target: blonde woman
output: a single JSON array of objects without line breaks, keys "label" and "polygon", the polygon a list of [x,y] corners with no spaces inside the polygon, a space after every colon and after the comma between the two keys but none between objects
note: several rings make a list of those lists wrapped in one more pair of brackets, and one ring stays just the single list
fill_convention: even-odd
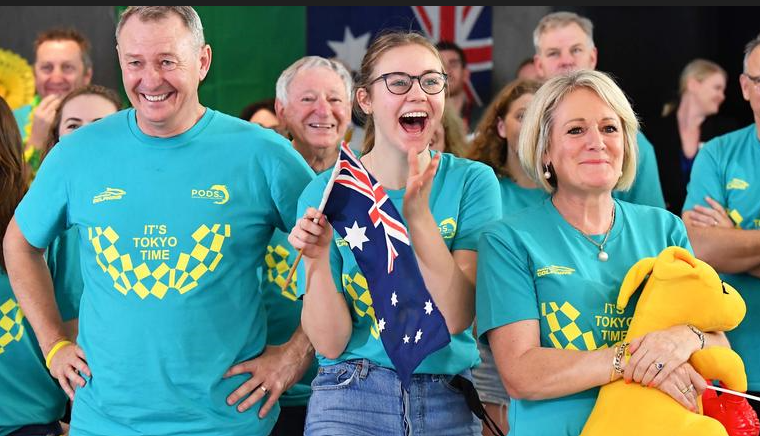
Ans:
[{"label": "blonde woman", "polygon": [[[706,384],[686,360],[703,345],[698,335],[684,324],[649,334],[629,344],[620,344],[635,304],[620,312],[614,309],[617,293],[625,273],[639,258],[655,255],[672,244],[690,249],[684,226],[679,218],[660,208],[633,204],[612,198],[613,189],[624,189],[633,184],[637,159],[636,134],[639,122],[620,88],[604,73],[582,70],[550,80],[539,89],[525,115],[519,142],[519,155],[524,170],[551,196],[536,205],[508,217],[486,230],[480,240],[477,291],[478,334],[490,344],[503,382],[512,398],[509,410],[510,435],[579,435],[595,402],[599,387],[620,377],[661,390],[692,411],[697,409],[697,396]],[[727,343],[723,334],[704,333],[704,346]],[[627,348],[632,354],[629,363],[613,366],[613,357]]]},{"label": "blonde woman", "polygon": [[677,99],[664,105],[661,117],[645,128],[654,143],[661,183],[667,209],[679,216],[686,197],[686,188],[689,181],[693,162],[698,152],[706,141],[738,127],[732,120],[716,115],[725,98],[727,74],[721,66],[711,61],[703,59],[695,59],[685,66],[679,79],[679,95]]}]

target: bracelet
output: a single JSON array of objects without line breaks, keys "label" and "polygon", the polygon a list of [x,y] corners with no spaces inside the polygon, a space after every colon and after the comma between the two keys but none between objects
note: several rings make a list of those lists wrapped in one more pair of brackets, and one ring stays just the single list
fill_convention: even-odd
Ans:
[{"label": "bracelet", "polygon": [[46,366],[49,370],[53,358],[57,352],[64,347],[68,345],[72,345],[72,342],[64,339],[65,340],[60,340],[56,342],[49,352],[46,357]]},{"label": "bracelet", "polygon": [[615,374],[622,375],[623,369],[621,365],[623,357],[627,348],[630,344],[627,342],[623,342],[615,346],[615,352],[613,360],[613,371],[611,372],[610,381],[613,381]]},{"label": "bracelet", "polygon": [[700,350],[705,348],[705,336],[703,332],[694,326],[690,324],[685,325],[694,333],[697,335],[700,341]]}]

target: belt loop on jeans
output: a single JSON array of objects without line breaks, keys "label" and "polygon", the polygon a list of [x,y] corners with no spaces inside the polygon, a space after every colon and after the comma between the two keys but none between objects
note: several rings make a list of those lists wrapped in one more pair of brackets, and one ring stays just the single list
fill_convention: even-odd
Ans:
[{"label": "belt loop on jeans", "polygon": [[359,374],[359,378],[364,379],[366,379],[367,376],[370,368],[370,361],[367,359],[361,359],[357,365],[358,372]]}]

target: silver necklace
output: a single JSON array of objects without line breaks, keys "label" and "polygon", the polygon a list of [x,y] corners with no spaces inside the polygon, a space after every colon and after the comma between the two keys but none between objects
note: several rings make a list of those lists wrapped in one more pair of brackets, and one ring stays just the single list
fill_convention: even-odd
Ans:
[{"label": "silver necklace", "polygon": [[602,262],[606,262],[609,258],[608,253],[604,251],[604,246],[608,239],[615,220],[615,208],[613,204],[611,220],[610,224],[607,230],[601,243],[598,243],[593,239],[585,233],[579,229],[573,226],[577,230],[589,241],[596,246],[599,250],[598,256],[598,260]]},{"label": "silver necklace", "polygon": [[608,252],[604,251],[604,247],[610,235],[615,219],[615,208],[613,203],[613,206],[610,225],[604,235],[604,237],[601,243],[598,243],[593,239],[585,233],[573,225],[569,224],[580,233],[585,238],[593,244],[599,249],[598,260],[602,262],[606,262],[609,258]]}]

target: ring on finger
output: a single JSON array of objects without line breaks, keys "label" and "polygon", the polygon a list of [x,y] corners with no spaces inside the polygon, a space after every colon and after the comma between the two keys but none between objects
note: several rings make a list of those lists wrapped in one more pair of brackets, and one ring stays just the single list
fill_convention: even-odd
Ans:
[{"label": "ring on finger", "polygon": [[268,389],[262,384],[258,387],[266,394],[268,391]]},{"label": "ring on finger", "polygon": [[652,364],[656,370],[657,374],[658,373],[664,368],[664,364],[660,362],[655,362]]}]

